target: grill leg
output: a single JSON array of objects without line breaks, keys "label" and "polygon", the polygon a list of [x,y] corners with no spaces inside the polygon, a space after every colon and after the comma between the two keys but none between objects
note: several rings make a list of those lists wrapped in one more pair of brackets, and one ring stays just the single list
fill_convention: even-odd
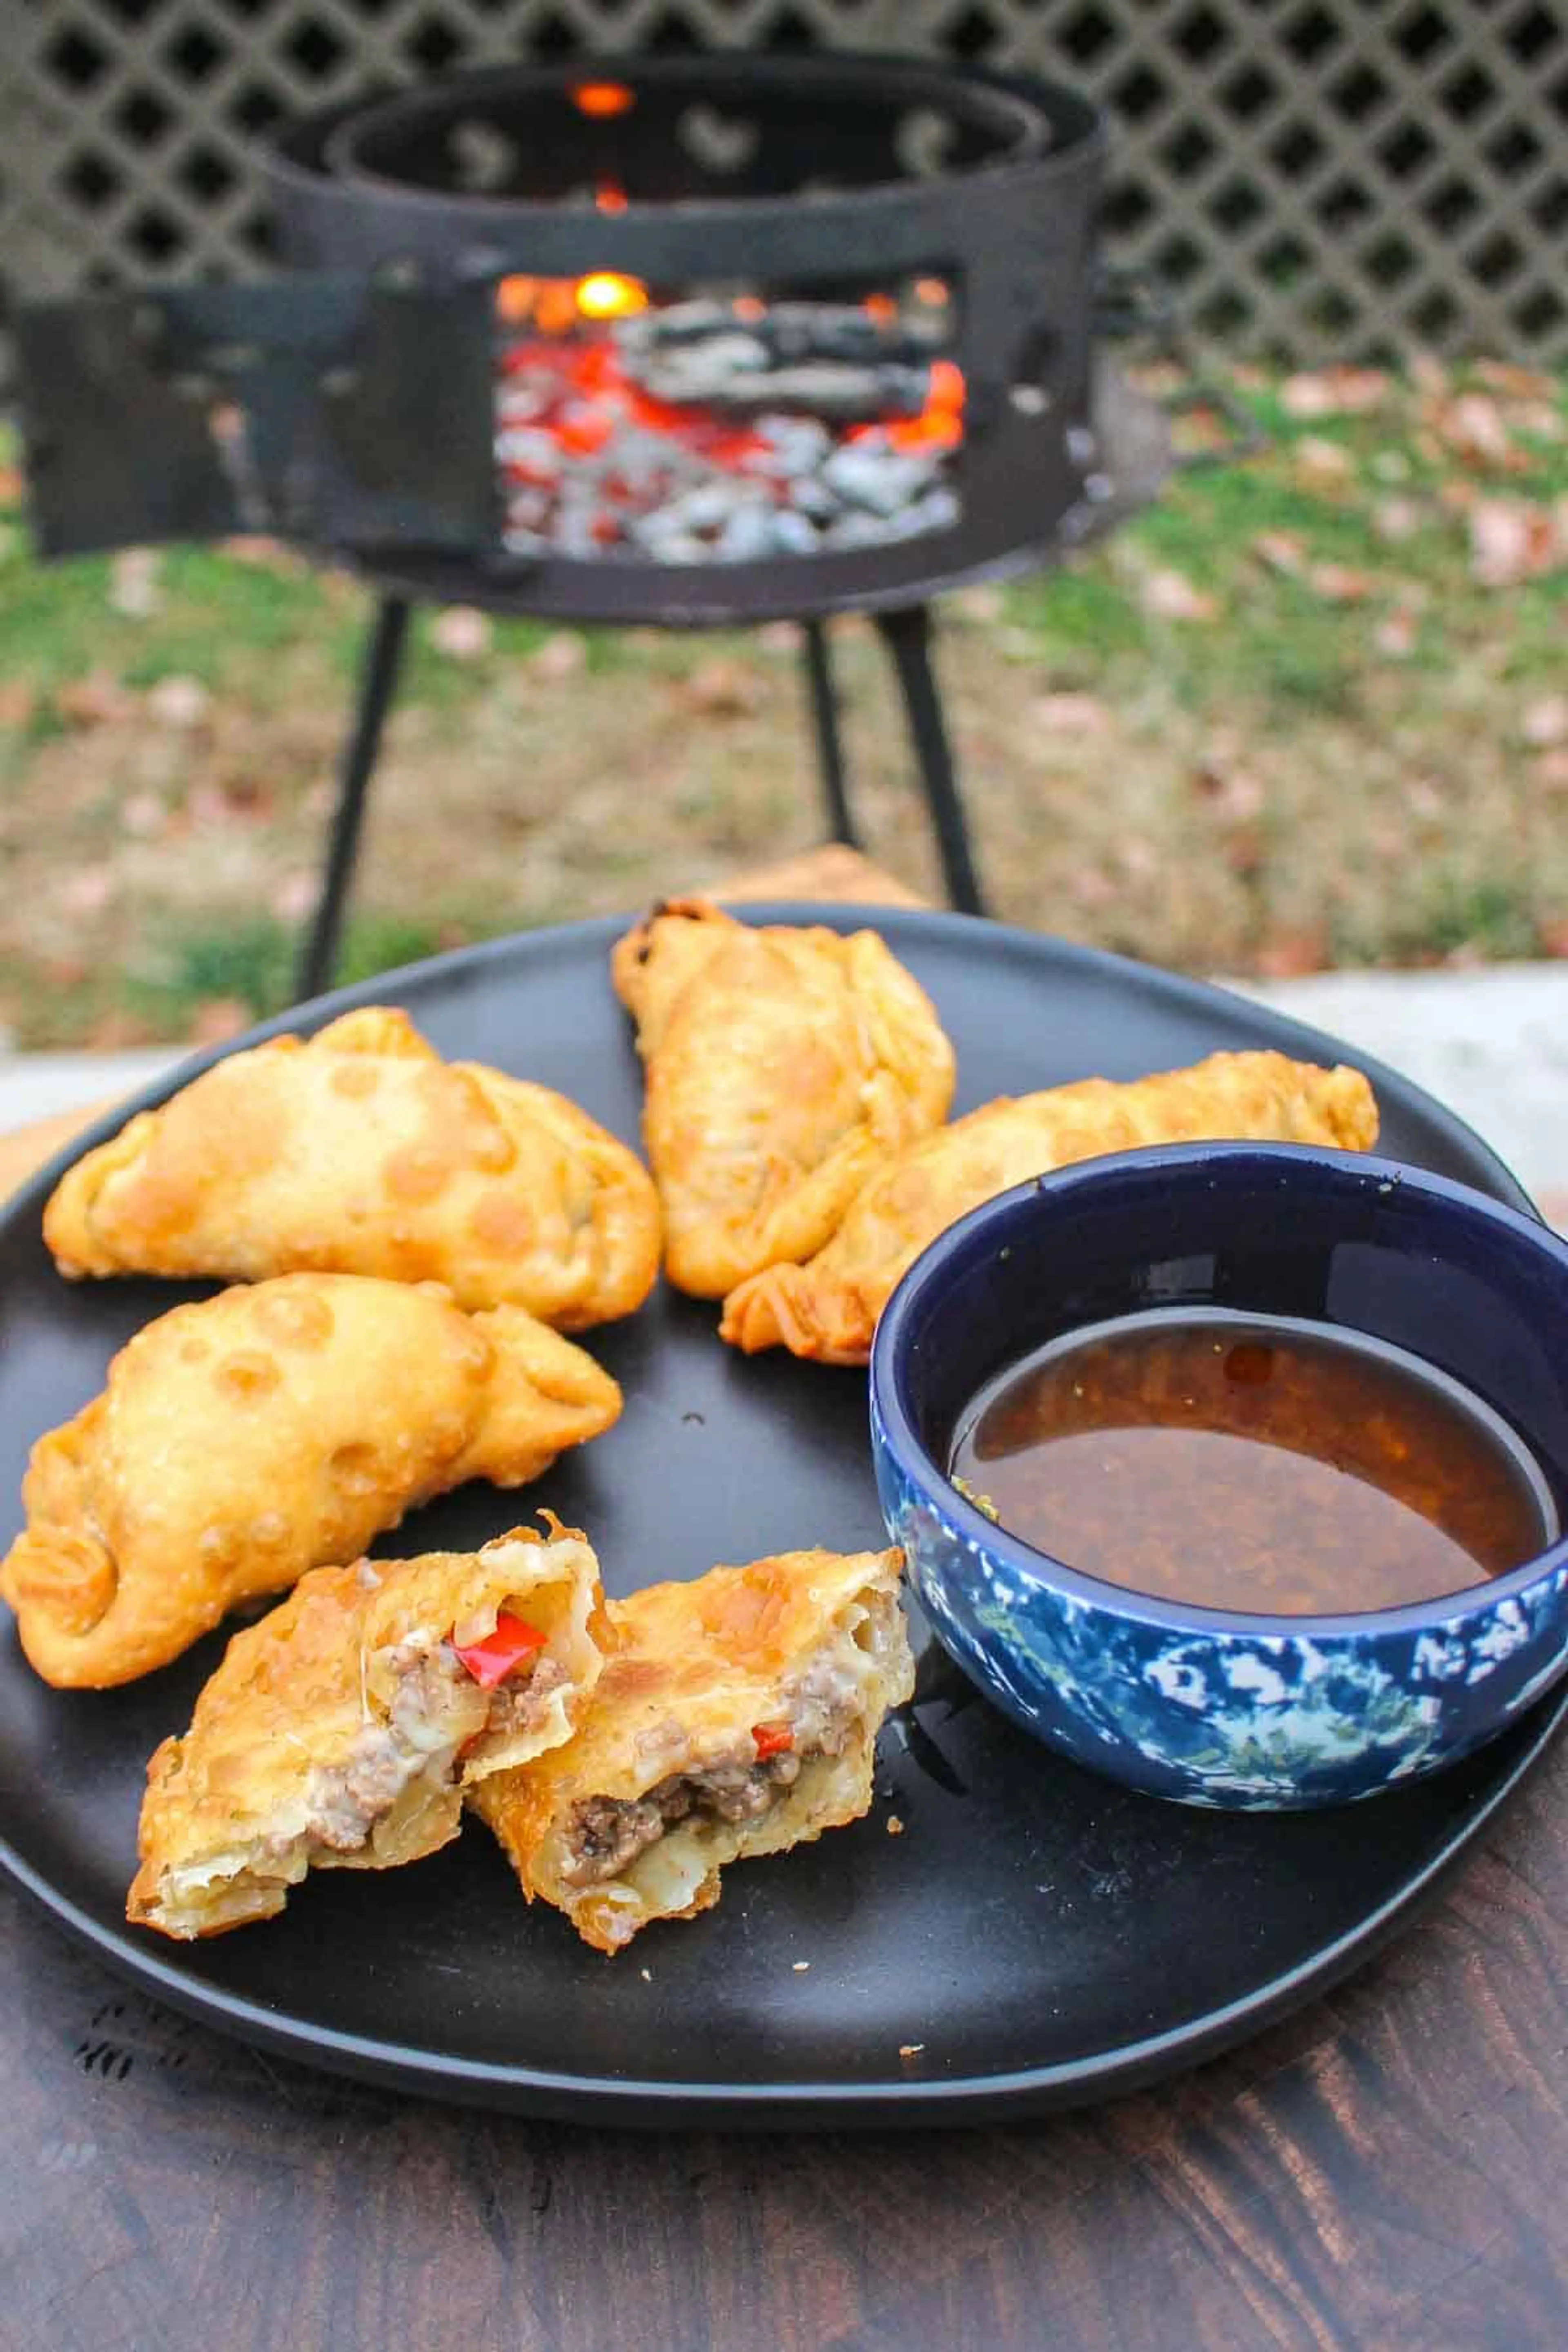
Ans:
[{"label": "grill leg", "polygon": [[368,788],[376,761],[383,730],[401,668],[411,607],[407,600],[389,595],[379,600],[362,662],[353,726],[339,765],[338,794],[318,906],[297,969],[297,1002],[318,995],[331,986],[337,961],[343,912],[357,852]]},{"label": "grill leg", "polygon": [[959,911],[979,915],[986,912],[973,860],[967,828],[944,725],[941,699],[931,660],[930,613],[923,604],[879,614],[876,618],[895,668],[920,768],[921,784],[934,828],[951,903]]},{"label": "grill leg", "polygon": [[854,848],[860,847],[849,806],[827,633],[823,622],[813,619],[805,624],[804,651],[830,839]]}]

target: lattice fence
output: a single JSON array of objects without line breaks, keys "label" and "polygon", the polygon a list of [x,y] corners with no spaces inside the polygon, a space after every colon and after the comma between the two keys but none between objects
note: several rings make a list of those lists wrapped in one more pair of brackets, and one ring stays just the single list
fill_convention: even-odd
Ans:
[{"label": "lattice fence", "polygon": [[1089,89],[1113,117],[1117,167],[1108,211],[1116,257],[1166,281],[1197,331],[1237,349],[1274,349],[1304,359],[1463,347],[1547,360],[1568,357],[1568,7],[1560,0],[0,0],[0,257],[9,295],[258,268],[268,238],[248,160],[253,142],[293,110],[469,63],[632,48],[842,46],[916,52],[1042,71]]}]

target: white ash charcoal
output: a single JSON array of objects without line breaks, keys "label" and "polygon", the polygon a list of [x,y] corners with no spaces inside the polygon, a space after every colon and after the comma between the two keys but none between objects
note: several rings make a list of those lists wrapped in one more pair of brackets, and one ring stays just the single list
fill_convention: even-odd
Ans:
[{"label": "white ash charcoal", "polygon": [[937,460],[923,455],[885,451],[865,444],[852,444],[837,449],[822,468],[822,478],[848,502],[886,518],[909,504],[933,482]]},{"label": "white ash charcoal", "polygon": [[771,525],[773,545],[778,551],[790,554],[808,554],[816,552],[821,543],[817,530],[805,516],[786,508],[774,512]]},{"label": "white ash charcoal", "polygon": [[721,528],[730,517],[742,487],[727,480],[712,480],[679,495],[661,509],[677,527],[696,532]]},{"label": "white ash charcoal", "polygon": [[737,378],[761,380],[768,367],[767,349],[752,337],[735,334],[656,353],[641,362],[637,380],[649,395],[678,405],[705,403],[730,394]]},{"label": "white ash charcoal", "polygon": [[962,519],[962,502],[956,491],[943,484],[926,493],[910,511],[911,520],[918,518],[920,530],[932,531],[955,527]]},{"label": "white ash charcoal", "polygon": [[541,529],[548,520],[553,503],[552,496],[548,490],[537,488],[510,491],[506,500],[506,512],[509,528]]},{"label": "white ash charcoal", "polygon": [[844,502],[831,487],[818,477],[804,477],[791,481],[789,491],[790,504],[795,511],[816,521],[829,520],[842,511]]},{"label": "white ash charcoal", "polygon": [[706,543],[693,534],[666,524],[660,516],[639,518],[631,525],[630,535],[640,551],[654,560],[668,564],[695,563],[703,561],[710,552]]},{"label": "white ash charcoal", "polygon": [[692,338],[710,336],[734,327],[734,314],[726,304],[711,299],[698,299],[656,310],[644,310],[616,323],[616,339],[623,349],[640,350]]},{"label": "white ash charcoal", "polygon": [[782,414],[763,413],[752,421],[752,430],[768,443],[783,472],[791,477],[814,472],[830,450],[832,437],[825,426],[813,418]]},{"label": "white ash charcoal", "polygon": [[537,427],[510,427],[497,435],[495,445],[496,455],[503,463],[521,466],[534,472],[554,476],[562,467],[562,452],[558,441],[548,432]]},{"label": "white ash charcoal", "polygon": [[833,549],[848,549],[885,544],[891,535],[886,520],[863,510],[848,510],[827,525],[823,534],[823,542]]},{"label": "white ash charcoal", "polygon": [[[702,396],[710,405],[730,411],[749,410],[763,402],[769,410],[801,411],[812,416],[841,423],[868,421],[886,415],[903,416],[918,415],[926,403],[927,379],[924,372],[896,367],[871,368],[824,362],[773,370],[756,376],[738,376],[705,390]],[[650,369],[647,389],[658,389]]]},{"label": "white ash charcoal", "polygon": [[718,539],[716,551],[720,558],[732,562],[761,561],[775,551],[774,515],[771,507],[748,505],[737,508],[727,520]]}]

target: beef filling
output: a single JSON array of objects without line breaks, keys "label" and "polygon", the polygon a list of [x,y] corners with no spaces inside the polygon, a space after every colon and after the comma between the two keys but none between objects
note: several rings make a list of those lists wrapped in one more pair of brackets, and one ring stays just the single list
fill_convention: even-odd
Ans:
[{"label": "beef filling", "polygon": [[[366,1726],[342,1766],[319,1769],[312,1778],[309,1834],[315,1844],[342,1853],[362,1847],[377,1821],[390,1811],[408,1784],[447,1749],[454,1752],[475,1736],[524,1732],[534,1728],[552,1694],[568,1676],[557,1661],[539,1658],[527,1675],[520,1671],[488,1695],[477,1727],[472,1720],[479,1691],[447,1642],[427,1650],[406,1642],[392,1657],[399,1680],[385,1726]],[[444,1758],[443,1779],[451,1771],[452,1752]]]},{"label": "beef filling", "polygon": [[576,1807],[569,1837],[572,1859],[563,1874],[569,1885],[580,1887],[601,1884],[617,1877],[672,1824],[693,1815],[734,1823],[755,1820],[772,1807],[781,1791],[797,1778],[805,1759],[791,1750],[751,1767],[729,1766],[668,1777],[638,1800],[591,1799]]}]

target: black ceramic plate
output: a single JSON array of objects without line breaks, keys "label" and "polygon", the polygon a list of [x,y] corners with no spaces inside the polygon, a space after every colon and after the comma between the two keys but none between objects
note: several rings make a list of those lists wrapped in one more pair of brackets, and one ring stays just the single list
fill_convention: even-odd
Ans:
[{"label": "black ceramic plate", "polygon": [[[918,1625],[922,1659],[916,1703],[888,1728],[872,1816],[793,1855],[733,1870],[720,1907],[696,1922],[651,1929],[613,1963],[584,1948],[554,1912],[524,1908],[497,1852],[477,1823],[442,1854],[402,1873],[324,1874],[296,1892],[280,1920],[205,1945],[177,1947],[128,1931],[121,1919],[145,1758],[163,1735],[183,1727],[222,1636],[143,1683],[107,1695],[53,1694],[27,1671],[9,1630],[0,1636],[0,1770],[10,1872],[120,1969],[213,2025],[314,2062],[443,2095],[603,2120],[713,2123],[964,2119],[1081,2099],[1174,2069],[1255,2029],[1364,1955],[1463,1847],[1540,1752],[1568,1700],[1551,1701],[1464,1768],[1349,1811],[1281,1819],[1193,1811],[1127,1793],[1052,1757],[982,1703]],[[622,1423],[518,1499],[476,1486],[410,1519],[384,1549],[471,1546],[538,1502],[592,1531],[612,1591],[814,1542],[851,1549],[885,1541],[868,1462],[864,1375],[737,1355],[716,1342],[713,1311],[661,1293],[630,1324],[590,1336],[626,1392]],[[1327,1040],[1225,994],[1030,936],[949,916],[810,909],[810,920],[874,921],[928,988],[959,1051],[960,1105],[1096,1072],[1128,1077],[1223,1048],[1263,1045],[1331,1059]],[[638,1127],[638,1070],[605,964],[616,925],[597,922],[461,953],[330,1001],[404,1003],[439,1047],[559,1086],[628,1139]],[[38,1239],[47,1171],[0,1219],[0,1528],[9,1539],[28,1443],[97,1392],[114,1348],[186,1292],[173,1285],[58,1281]],[[1520,1202],[1518,1187],[1468,1130],[1393,1074],[1374,1070],[1387,1150]]]}]

